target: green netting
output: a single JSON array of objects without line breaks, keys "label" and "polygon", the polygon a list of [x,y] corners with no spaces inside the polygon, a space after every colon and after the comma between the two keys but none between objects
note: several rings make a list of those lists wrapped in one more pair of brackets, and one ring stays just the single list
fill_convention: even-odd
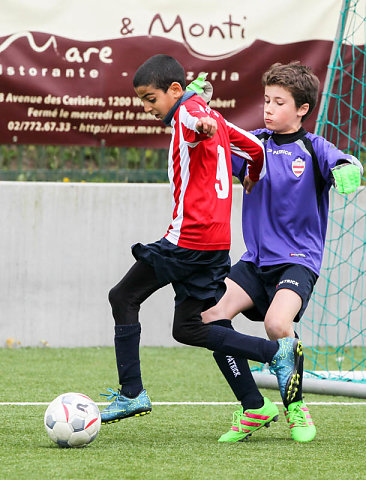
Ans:
[{"label": "green netting", "polygon": [[[365,274],[366,262],[366,188],[362,187],[354,194],[342,196],[332,189],[330,197],[330,206],[328,227],[322,271],[314,291],[313,296],[300,327],[300,334],[306,346],[306,366],[311,376],[360,382],[366,382],[366,278]],[[366,0],[344,0],[337,33],[328,69],[328,72],[317,122],[317,133],[323,136],[340,148],[353,154],[360,159],[366,171],[366,53],[365,49],[366,27]],[[366,184],[364,172],[363,184]]]},{"label": "green netting", "polygon": [[300,334],[306,345],[311,345],[306,351],[306,368],[314,372],[313,374],[325,378],[333,378],[358,381],[366,381],[366,278],[365,274],[366,264],[366,191],[364,187],[355,194],[343,197],[332,189],[330,197],[330,211],[324,257],[321,273],[308,308],[300,325]]}]

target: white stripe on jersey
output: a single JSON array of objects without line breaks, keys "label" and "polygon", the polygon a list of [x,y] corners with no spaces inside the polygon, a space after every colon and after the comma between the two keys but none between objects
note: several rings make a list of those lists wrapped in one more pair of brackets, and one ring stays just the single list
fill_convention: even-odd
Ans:
[{"label": "white stripe on jersey", "polygon": [[168,157],[168,178],[170,183],[170,187],[172,198],[172,211],[174,211],[175,207],[174,190],[173,175],[174,177],[173,160],[174,143],[173,141],[175,134],[175,123],[173,119],[171,126],[172,127],[171,134],[171,140],[169,148]]},{"label": "white stripe on jersey", "polygon": [[[184,197],[189,181],[190,171],[189,173],[190,159],[188,147],[194,147],[200,142],[191,143],[184,141],[183,131],[182,127],[183,125],[189,129],[196,131],[195,126],[199,118],[189,115],[186,108],[183,104],[179,111],[179,135],[180,143],[179,147],[180,153],[180,167],[181,189],[178,202],[177,214],[175,218],[173,218],[171,225],[172,226],[166,239],[177,246],[181,231],[181,226],[184,219]],[[175,185],[173,179],[174,175],[173,160],[173,153],[175,133],[175,120],[173,119],[171,124],[172,126],[172,138],[169,150],[169,161],[168,174],[171,186],[171,191],[173,198],[173,211],[176,206],[174,199]]]}]

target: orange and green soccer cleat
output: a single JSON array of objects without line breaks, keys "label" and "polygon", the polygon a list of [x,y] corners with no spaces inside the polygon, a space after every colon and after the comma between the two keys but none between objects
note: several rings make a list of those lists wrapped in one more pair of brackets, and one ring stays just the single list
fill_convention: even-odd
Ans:
[{"label": "orange and green soccer cleat", "polygon": [[267,398],[264,398],[264,404],[261,408],[255,409],[248,409],[243,412],[243,408],[233,413],[233,423],[231,429],[220,437],[218,441],[221,442],[234,443],[243,441],[247,439],[256,431],[265,426],[269,428],[271,420],[275,422],[278,420],[279,411],[276,405]]},{"label": "orange and green soccer cleat", "polygon": [[297,442],[310,442],[315,438],[316,434],[316,429],[307,406],[303,401],[299,401],[289,404],[288,409],[284,408],[285,416],[290,429],[292,439]]},{"label": "orange and green soccer cleat", "polygon": [[302,349],[302,344],[298,339],[290,337],[278,339],[279,348],[272,360],[270,366],[270,371],[272,374],[276,374],[279,388],[285,407],[289,405],[294,399],[301,381],[299,372],[300,364],[300,358],[303,354]]}]

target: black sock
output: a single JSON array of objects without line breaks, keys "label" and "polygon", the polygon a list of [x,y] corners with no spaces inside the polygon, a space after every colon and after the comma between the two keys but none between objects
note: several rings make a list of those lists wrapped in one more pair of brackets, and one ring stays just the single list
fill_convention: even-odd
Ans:
[{"label": "black sock", "polygon": [[119,381],[122,387],[121,390],[121,394],[130,398],[134,398],[140,393],[143,388],[141,376],[139,353],[141,327],[140,323],[129,325],[115,325],[115,337],[114,337],[117,366]]},{"label": "black sock", "polygon": [[[234,357],[215,351],[213,354],[215,360],[217,364],[237,399],[241,402],[244,411],[248,409],[256,409],[262,407],[264,403],[263,398],[257,387],[246,359],[242,357]],[[233,329],[231,321],[225,319],[212,322],[212,324],[228,328]]]},{"label": "black sock", "polygon": [[263,338],[242,334],[234,330],[218,325],[211,325],[207,337],[206,348],[235,357],[243,357],[249,360],[253,360],[263,363],[271,363],[273,357],[278,350],[279,346],[277,341],[271,341]]}]

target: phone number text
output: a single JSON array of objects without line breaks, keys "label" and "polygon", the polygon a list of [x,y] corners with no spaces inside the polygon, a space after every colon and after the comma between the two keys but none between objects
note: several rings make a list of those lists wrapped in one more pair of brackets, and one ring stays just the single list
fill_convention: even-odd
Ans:
[{"label": "phone number text", "polygon": [[9,121],[7,125],[9,131],[25,131],[48,132],[67,132],[71,131],[72,126],[70,122],[56,122],[48,121],[50,122],[30,121]]}]

